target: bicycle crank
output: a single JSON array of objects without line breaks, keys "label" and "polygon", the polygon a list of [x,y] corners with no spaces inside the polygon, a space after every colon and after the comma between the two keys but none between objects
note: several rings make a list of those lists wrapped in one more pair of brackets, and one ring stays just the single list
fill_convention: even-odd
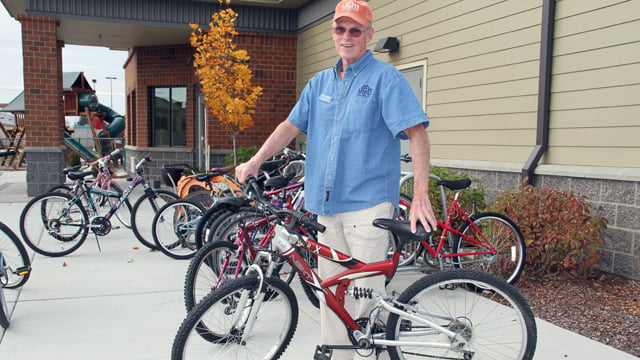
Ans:
[{"label": "bicycle crank", "polygon": [[92,232],[99,236],[104,236],[108,234],[109,234],[112,229],[111,223],[110,222],[107,218],[103,217],[95,217],[91,222],[90,228]]}]

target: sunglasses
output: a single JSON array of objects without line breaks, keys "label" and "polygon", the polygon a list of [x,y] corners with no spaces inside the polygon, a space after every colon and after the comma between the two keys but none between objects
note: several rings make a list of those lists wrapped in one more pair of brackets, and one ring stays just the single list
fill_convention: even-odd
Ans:
[{"label": "sunglasses", "polygon": [[351,37],[355,38],[359,38],[362,34],[362,33],[368,29],[368,26],[364,29],[363,29],[356,27],[351,28],[347,29],[347,28],[343,26],[337,25],[338,26],[333,26],[332,29],[333,33],[338,36],[342,36],[348,31]]}]

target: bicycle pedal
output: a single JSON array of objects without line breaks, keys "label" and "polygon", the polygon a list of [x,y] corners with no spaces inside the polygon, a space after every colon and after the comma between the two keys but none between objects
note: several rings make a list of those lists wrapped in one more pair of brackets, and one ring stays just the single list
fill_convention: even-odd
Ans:
[{"label": "bicycle pedal", "polygon": [[330,360],[332,356],[332,349],[325,346],[316,345],[316,350],[314,354],[313,360]]},{"label": "bicycle pedal", "polygon": [[17,275],[22,276],[29,274],[31,270],[31,267],[27,267],[29,266],[25,267],[21,267],[16,269],[15,272]]}]

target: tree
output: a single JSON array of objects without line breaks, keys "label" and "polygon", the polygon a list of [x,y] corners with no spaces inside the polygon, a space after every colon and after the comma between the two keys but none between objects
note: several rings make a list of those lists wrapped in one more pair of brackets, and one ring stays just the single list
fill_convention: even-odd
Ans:
[{"label": "tree", "polygon": [[[262,93],[262,88],[258,86],[252,86],[251,81],[253,75],[247,64],[250,58],[246,50],[238,49],[234,43],[234,37],[238,34],[234,27],[238,15],[229,7],[212,14],[209,29],[205,31],[200,28],[198,24],[190,24],[192,31],[190,39],[191,45],[195,48],[194,61],[195,72],[199,79],[209,111],[216,117],[223,127],[231,132],[233,140],[234,163],[237,163],[237,137],[239,133],[252,126],[256,103]],[[224,1],[218,0],[221,5]]]}]

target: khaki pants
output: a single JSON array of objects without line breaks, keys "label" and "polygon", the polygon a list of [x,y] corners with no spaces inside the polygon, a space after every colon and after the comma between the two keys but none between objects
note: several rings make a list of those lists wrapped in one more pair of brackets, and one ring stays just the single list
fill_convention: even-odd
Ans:
[{"label": "khaki pants", "polygon": [[[378,218],[392,218],[394,211],[394,207],[389,201],[367,209],[338,214],[333,216],[319,216],[318,222],[326,226],[326,232],[318,234],[318,241],[363,262],[368,263],[386,259],[390,235],[389,231],[372,226],[372,221]],[[350,345],[345,324],[325,305],[321,303],[321,338],[322,344],[331,345]],[[374,299],[361,299],[356,300],[348,294],[345,298],[345,307],[355,319],[362,317],[367,317],[373,305]],[[357,287],[370,288],[377,292],[385,294],[385,276],[377,276],[368,278],[356,280],[350,284],[349,288]],[[318,270],[320,278],[325,279],[347,269],[342,266],[320,257]],[[353,350],[344,351],[334,350],[332,360],[352,359],[359,358]]]}]

